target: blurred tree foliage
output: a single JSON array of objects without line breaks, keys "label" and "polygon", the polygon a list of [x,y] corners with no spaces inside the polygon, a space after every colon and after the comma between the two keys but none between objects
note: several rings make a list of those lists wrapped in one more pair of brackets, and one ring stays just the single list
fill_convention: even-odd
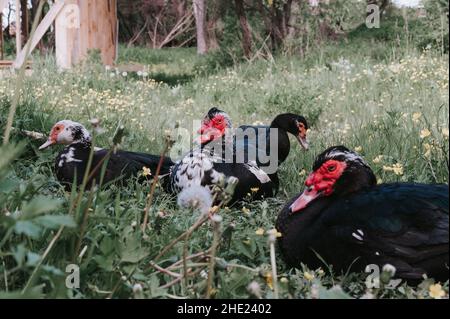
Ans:
[{"label": "blurred tree foliage", "polygon": [[[211,68],[222,65],[228,65],[244,59],[251,60],[259,57],[270,58],[274,53],[293,54],[304,56],[310,49],[331,41],[345,40],[356,35],[362,38],[380,40],[394,39],[400,44],[399,38],[408,38],[407,43],[411,43],[420,48],[429,48],[438,49],[442,52],[448,52],[448,2],[444,0],[423,0],[421,6],[404,10],[394,7],[391,0],[232,0],[204,0],[206,12],[203,23],[206,50],[210,53]],[[194,17],[193,0],[117,0],[119,24],[119,40],[129,46],[137,45],[154,48],[173,47],[195,47],[197,43],[197,24]],[[369,11],[367,5],[378,5],[381,22],[380,28],[370,29],[364,24]],[[54,30],[51,30],[39,45],[42,53],[52,49],[54,44]],[[27,15],[27,24],[32,22],[37,0],[32,0]],[[4,48],[8,56],[13,39],[5,38]],[[50,9],[47,4],[45,10]]]}]

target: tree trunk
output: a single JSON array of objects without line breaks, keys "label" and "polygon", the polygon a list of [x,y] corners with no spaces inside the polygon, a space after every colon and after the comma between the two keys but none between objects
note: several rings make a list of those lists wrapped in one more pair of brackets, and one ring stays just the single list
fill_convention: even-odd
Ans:
[{"label": "tree trunk", "polygon": [[242,31],[243,38],[242,39],[242,44],[245,56],[249,59],[251,55],[252,39],[249,26],[248,23],[245,13],[244,5],[243,0],[235,0],[236,12],[239,19],[240,24]]},{"label": "tree trunk", "polygon": [[209,50],[215,50],[220,48],[219,40],[220,36],[223,32],[223,22],[222,17],[226,16],[228,8],[228,0],[217,0],[208,7],[207,29],[208,47]]},{"label": "tree trunk", "polygon": [[206,13],[205,0],[194,0],[193,3],[194,13],[196,25],[197,43],[197,53],[201,55],[207,53],[206,30],[205,26],[206,22]]},{"label": "tree trunk", "polygon": [[295,33],[295,25],[297,21],[297,18],[300,12],[300,6],[299,1],[295,0],[291,2],[289,11],[289,15],[287,19],[288,23],[287,28],[287,39],[290,40],[294,39]]},{"label": "tree trunk", "polygon": [[[379,11],[380,17],[381,18],[389,5],[391,4],[391,1],[389,0],[367,0],[367,3],[368,5],[373,4],[378,6],[379,7]],[[367,13],[366,16],[367,16],[371,13]]]},{"label": "tree trunk", "polygon": [[208,44],[209,51],[210,50],[215,50],[219,48],[219,44],[216,33],[217,26],[218,22],[220,19],[220,17],[214,17],[214,18],[208,21],[207,24]]},{"label": "tree trunk", "polygon": [[29,15],[27,5],[28,0],[20,0],[21,4],[21,22],[22,36],[23,46],[26,43],[29,35]]},{"label": "tree trunk", "polygon": [[[33,21],[35,16],[36,16],[37,10],[39,4],[39,0],[31,0],[31,12],[30,17],[31,15],[30,24]],[[38,43],[37,47],[41,54],[43,54],[45,48],[43,40],[41,39]],[[40,23],[43,17],[44,13],[43,13],[40,18],[39,23]]]},{"label": "tree trunk", "polygon": [[274,34],[272,31],[272,25],[271,20],[264,6],[262,1],[258,0],[256,2],[257,8],[263,20],[267,35],[270,35],[271,42],[269,46],[271,50],[275,47],[275,43]]},{"label": "tree trunk", "polygon": [[3,50],[4,52],[4,46],[3,41],[4,43],[3,30],[3,15],[4,14],[0,13],[0,60],[3,60],[4,56]]},{"label": "tree trunk", "polygon": [[174,0],[173,3],[174,9],[176,13],[177,20],[180,20],[186,13],[186,1],[180,0]]}]

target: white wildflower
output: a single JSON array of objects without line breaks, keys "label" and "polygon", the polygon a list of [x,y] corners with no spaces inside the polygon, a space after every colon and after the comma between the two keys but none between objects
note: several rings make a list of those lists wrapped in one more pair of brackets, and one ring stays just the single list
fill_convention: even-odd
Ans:
[{"label": "white wildflower", "polygon": [[261,289],[260,285],[256,281],[252,281],[247,287],[248,292],[253,295],[257,297],[257,298],[261,298]]},{"label": "white wildflower", "polygon": [[190,208],[199,209],[202,213],[206,214],[209,210],[212,205],[213,201],[212,197],[208,189],[204,187],[200,186],[193,186],[183,190],[178,196],[178,200],[177,202],[180,207],[186,208]]},{"label": "white wildflower", "polygon": [[394,276],[396,272],[396,268],[393,265],[389,264],[385,264],[382,269],[383,271],[391,274],[391,276]]}]

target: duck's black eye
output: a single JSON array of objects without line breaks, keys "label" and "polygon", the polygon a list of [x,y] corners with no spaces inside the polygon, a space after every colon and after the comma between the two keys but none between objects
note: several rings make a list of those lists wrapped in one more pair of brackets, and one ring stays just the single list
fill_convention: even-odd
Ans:
[{"label": "duck's black eye", "polygon": [[59,131],[60,129],[60,127],[56,127],[56,131]]},{"label": "duck's black eye", "polygon": [[335,165],[331,165],[329,166],[328,167],[328,171],[331,172],[335,171],[336,167]]}]

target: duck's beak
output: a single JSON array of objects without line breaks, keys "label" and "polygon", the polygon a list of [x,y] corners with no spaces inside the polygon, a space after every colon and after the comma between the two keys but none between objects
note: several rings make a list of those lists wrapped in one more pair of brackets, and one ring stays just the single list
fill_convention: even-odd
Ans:
[{"label": "duck's beak", "polygon": [[42,150],[54,144],[56,144],[56,141],[50,138],[47,141],[39,147],[39,150]]},{"label": "duck's beak", "polygon": [[302,194],[289,206],[291,213],[295,213],[305,208],[310,202],[319,197],[323,194],[319,191],[313,186],[306,188]]},{"label": "duck's beak", "polygon": [[297,138],[298,141],[302,147],[306,150],[308,150],[309,146],[309,142],[306,137],[307,136],[302,136],[298,135]]}]

